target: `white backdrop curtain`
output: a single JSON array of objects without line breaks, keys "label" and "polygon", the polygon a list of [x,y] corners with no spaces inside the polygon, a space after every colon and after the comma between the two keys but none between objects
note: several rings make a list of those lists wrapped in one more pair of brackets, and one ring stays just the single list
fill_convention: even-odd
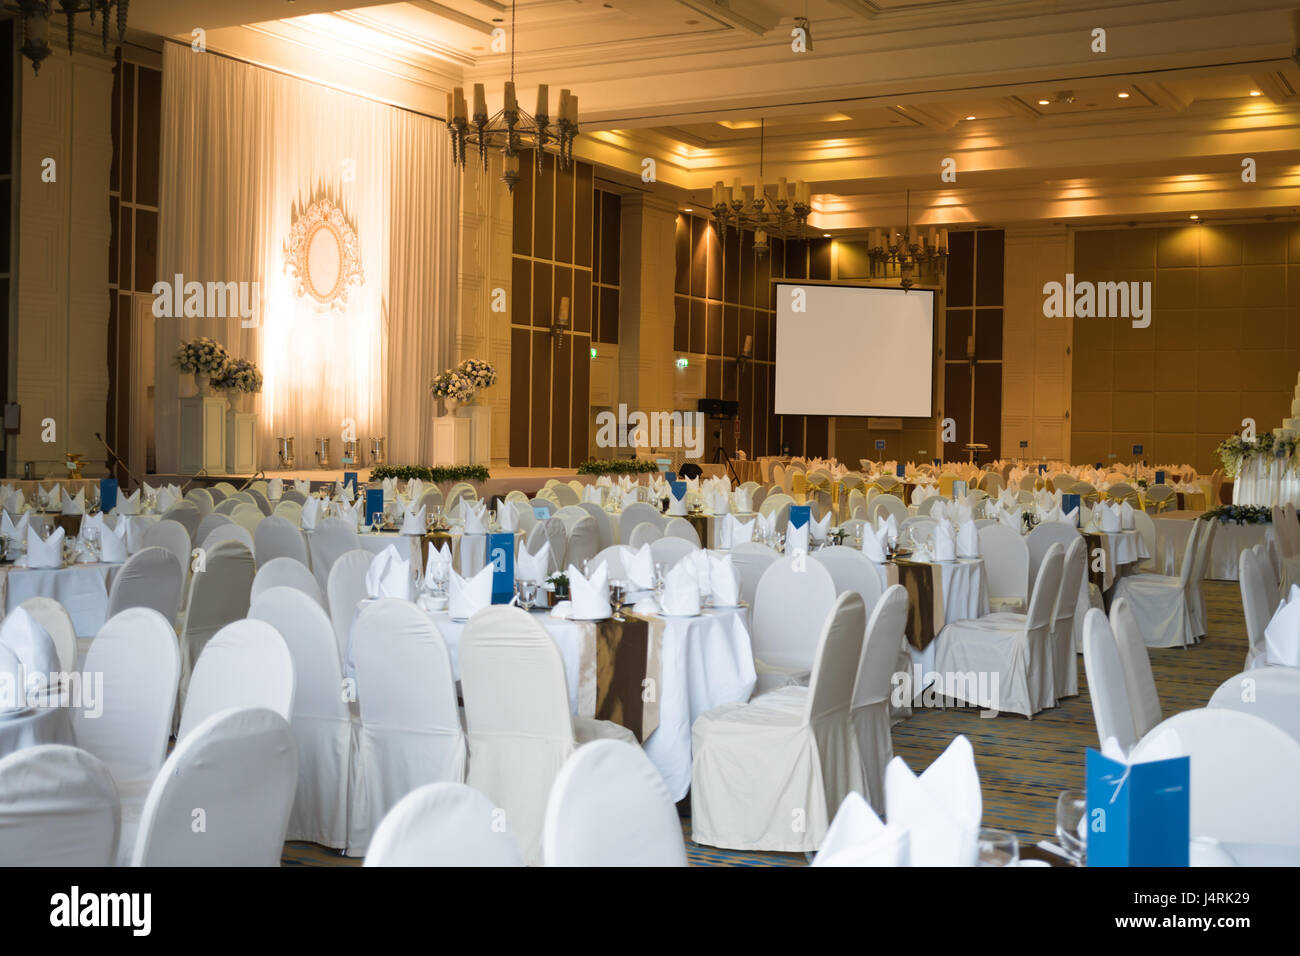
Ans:
[{"label": "white backdrop curtain", "polygon": [[[157,468],[161,474],[179,470],[178,399],[189,391],[171,364],[176,346],[184,339],[206,334],[262,367],[266,382],[259,400],[259,464],[269,470],[276,467],[276,437],[296,437],[299,468],[312,466],[315,438],[330,437],[332,463],[338,467],[345,419],[354,422],[358,439],[386,436],[390,463],[426,463],[431,459],[434,404],[426,386],[431,376],[451,363],[456,304],[459,190],[445,126],[433,119],[170,42],[164,48],[158,270],[162,281],[257,282],[260,290],[260,321],[256,328],[243,328],[239,316],[159,318],[156,339],[157,380],[155,392]],[[346,311],[322,312],[312,298],[297,296],[283,256],[294,213],[324,195],[341,205],[357,234],[365,283],[348,294]]]}]

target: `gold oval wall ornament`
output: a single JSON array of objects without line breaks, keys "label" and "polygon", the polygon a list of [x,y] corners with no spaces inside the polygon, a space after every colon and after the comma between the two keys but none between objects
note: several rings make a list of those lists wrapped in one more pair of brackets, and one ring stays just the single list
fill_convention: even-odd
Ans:
[{"label": "gold oval wall ornament", "polygon": [[286,272],[297,280],[296,295],[309,296],[322,307],[337,310],[345,310],[350,289],[361,286],[364,281],[360,260],[359,241],[353,228],[340,207],[327,198],[319,198],[313,202],[294,219],[289,237],[284,247]]}]

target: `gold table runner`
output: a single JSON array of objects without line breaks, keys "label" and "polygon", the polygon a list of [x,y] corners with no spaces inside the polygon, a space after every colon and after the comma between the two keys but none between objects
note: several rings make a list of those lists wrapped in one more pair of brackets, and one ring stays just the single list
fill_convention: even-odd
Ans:
[{"label": "gold table runner", "polygon": [[626,614],[622,620],[612,618],[594,623],[596,696],[594,717],[611,721],[631,730],[642,744],[654,732],[659,722],[660,649],[662,644],[663,621]]},{"label": "gold table runner", "polygon": [[887,565],[889,585],[900,584],[907,590],[909,610],[905,628],[905,635],[909,643],[917,650],[924,650],[935,638],[945,622],[941,571],[935,565],[896,558]]},{"label": "gold table runner", "polygon": [[699,537],[701,547],[707,549],[711,547],[709,522],[709,516],[699,512],[695,512],[686,514],[686,519],[693,527]]}]

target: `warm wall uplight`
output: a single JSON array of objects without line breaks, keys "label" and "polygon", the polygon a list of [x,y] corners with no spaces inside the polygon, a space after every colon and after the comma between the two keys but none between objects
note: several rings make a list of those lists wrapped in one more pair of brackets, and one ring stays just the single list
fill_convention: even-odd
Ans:
[{"label": "warm wall uplight", "polygon": [[1255,97],[1262,95],[1262,92],[1259,90],[1250,90],[1250,96]]}]

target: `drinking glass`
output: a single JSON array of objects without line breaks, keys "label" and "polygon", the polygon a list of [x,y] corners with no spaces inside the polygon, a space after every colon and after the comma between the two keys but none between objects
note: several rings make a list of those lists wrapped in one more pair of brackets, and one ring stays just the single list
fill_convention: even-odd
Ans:
[{"label": "drinking glass", "polygon": [[525,610],[532,610],[535,605],[538,587],[537,582],[520,580],[519,585],[519,590],[520,600]]},{"label": "drinking glass", "polygon": [[1086,858],[1086,824],[1087,804],[1085,791],[1076,789],[1062,791],[1058,798],[1056,810],[1056,832],[1060,844],[1076,866],[1084,866]]},{"label": "drinking glass", "polygon": [[978,833],[978,867],[1013,867],[1018,865],[1018,840],[1015,834],[1003,830],[983,828]]}]

